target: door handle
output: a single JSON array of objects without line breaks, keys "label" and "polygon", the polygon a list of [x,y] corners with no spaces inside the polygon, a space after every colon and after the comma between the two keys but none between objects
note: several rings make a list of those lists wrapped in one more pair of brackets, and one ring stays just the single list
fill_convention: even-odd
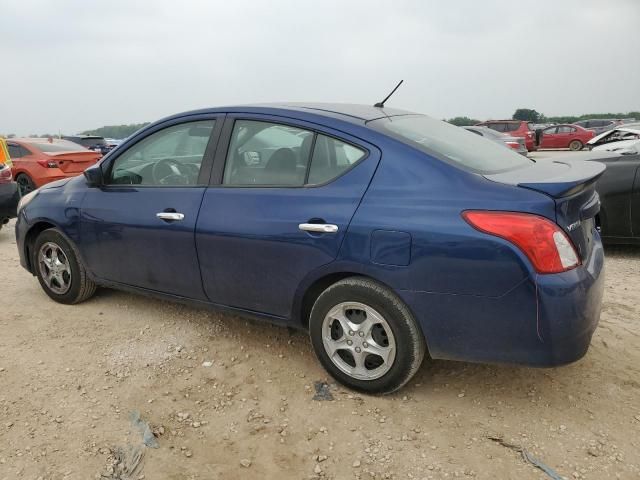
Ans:
[{"label": "door handle", "polygon": [[338,232],[338,225],[328,224],[304,223],[299,224],[299,229],[303,231],[311,232],[324,233],[334,233]]},{"label": "door handle", "polygon": [[169,221],[180,221],[184,219],[184,214],[176,212],[158,212],[160,213],[156,213],[156,217],[162,220]]}]

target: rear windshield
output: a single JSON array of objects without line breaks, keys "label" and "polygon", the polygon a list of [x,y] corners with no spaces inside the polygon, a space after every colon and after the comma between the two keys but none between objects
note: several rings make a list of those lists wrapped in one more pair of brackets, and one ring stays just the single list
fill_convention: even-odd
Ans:
[{"label": "rear windshield", "polygon": [[70,141],[60,140],[53,143],[43,142],[22,142],[27,145],[46,153],[59,152],[86,151],[86,148],[80,145]]},{"label": "rear windshield", "polygon": [[502,145],[476,135],[471,134],[463,129],[442,121],[422,115],[406,115],[402,116],[387,117],[372,121],[368,125],[426,153],[475,173],[484,174],[491,174],[521,168],[531,165],[531,160]]},{"label": "rear windshield", "polygon": [[88,147],[98,145],[106,145],[106,142],[104,138],[100,137],[96,137],[92,138],[81,138],[75,141],[78,143],[86,147]]}]

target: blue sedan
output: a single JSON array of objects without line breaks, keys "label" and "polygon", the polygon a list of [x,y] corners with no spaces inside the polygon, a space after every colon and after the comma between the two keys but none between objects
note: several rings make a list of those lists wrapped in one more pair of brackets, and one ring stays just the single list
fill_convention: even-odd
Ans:
[{"label": "blue sedan", "polygon": [[383,107],[331,104],[289,104],[206,109],[167,117],[136,133],[81,176],[51,183],[21,198],[15,233],[22,265],[38,279],[46,294],[59,303],[74,304],[91,298],[97,286],[117,288],[239,313],[308,331],[318,359],[334,378],[353,389],[386,394],[406,385],[426,357],[477,362],[503,362],[534,366],[554,366],[576,361],[585,354],[599,319],[603,289],[603,249],[594,221],[600,202],[593,186],[605,167],[596,162],[533,161],[468,132],[424,115]]}]

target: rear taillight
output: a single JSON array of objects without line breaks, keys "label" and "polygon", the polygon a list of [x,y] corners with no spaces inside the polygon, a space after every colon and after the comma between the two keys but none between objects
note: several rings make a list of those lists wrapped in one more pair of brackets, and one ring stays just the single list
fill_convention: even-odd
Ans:
[{"label": "rear taillight", "polygon": [[12,173],[10,168],[6,167],[2,168],[2,164],[0,164],[0,183],[8,183],[12,181]]},{"label": "rear taillight", "polygon": [[558,273],[569,270],[578,266],[580,262],[572,242],[557,224],[543,217],[534,214],[496,211],[465,211],[461,215],[471,226],[482,232],[502,238],[516,245],[529,259],[537,272],[543,274]]},{"label": "rear taillight", "polygon": [[52,160],[38,160],[37,163],[42,166],[46,168],[57,168],[59,167],[58,163]]},{"label": "rear taillight", "polygon": [[517,149],[516,150],[520,148],[520,144],[517,142],[505,142],[506,145],[513,149]]}]

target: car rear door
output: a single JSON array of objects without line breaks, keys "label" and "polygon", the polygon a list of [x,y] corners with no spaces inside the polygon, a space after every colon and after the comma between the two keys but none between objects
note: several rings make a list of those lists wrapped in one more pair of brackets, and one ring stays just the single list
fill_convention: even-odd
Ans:
[{"label": "car rear door", "polygon": [[210,302],[284,318],[290,318],[293,299],[300,284],[311,272],[336,258],[350,222],[370,182],[380,158],[379,150],[374,146],[340,132],[295,120],[265,115],[231,115],[227,118],[216,157],[212,185],[205,193],[196,230],[196,242],[205,292]]},{"label": "car rear door", "polygon": [[199,300],[206,300],[202,287],[195,243],[195,227],[199,210],[210,176],[214,152],[224,116],[212,115],[191,115],[165,122],[143,132],[123,145],[116,156],[109,158],[101,165],[105,179],[102,188],[89,188],[83,200],[80,219],[81,237],[79,248],[90,270],[102,280]]}]

